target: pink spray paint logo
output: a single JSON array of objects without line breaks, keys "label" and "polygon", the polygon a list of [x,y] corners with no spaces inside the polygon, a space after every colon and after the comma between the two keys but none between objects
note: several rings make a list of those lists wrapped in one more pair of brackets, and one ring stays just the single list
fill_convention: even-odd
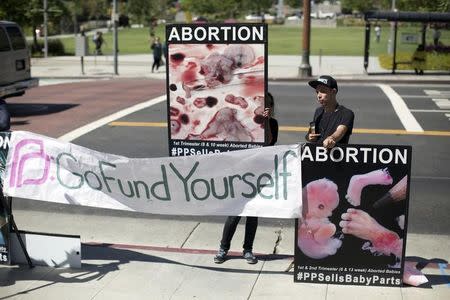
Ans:
[{"label": "pink spray paint logo", "polygon": [[[34,139],[25,139],[16,144],[14,148],[13,160],[11,170],[9,183],[10,187],[20,187],[23,185],[39,185],[44,183],[47,179],[49,174],[50,164],[50,158],[44,151],[44,145],[42,140]],[[24,179],[25,176],[24,171],[25,164],[36,163],[35,159],[39,159],[44,161],[44,166],[42,175],[40,178]],[[21,155],[22,149],[27,152],[29,152]],[[37,146],[37,150],[31,148],[36,148]]]}]

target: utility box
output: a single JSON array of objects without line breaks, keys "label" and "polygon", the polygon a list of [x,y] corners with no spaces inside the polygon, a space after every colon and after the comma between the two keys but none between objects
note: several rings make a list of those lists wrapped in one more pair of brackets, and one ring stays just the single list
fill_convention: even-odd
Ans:
[{"label": "utility box", "polygon": [[75,39],[75,56],[87,56],[89,52],[89,47],[88,38],[85,36],[76,36]]}]

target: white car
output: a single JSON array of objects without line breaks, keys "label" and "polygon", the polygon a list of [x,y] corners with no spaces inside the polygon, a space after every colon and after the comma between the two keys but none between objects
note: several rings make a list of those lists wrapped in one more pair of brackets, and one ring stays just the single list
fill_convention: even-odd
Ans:
[{"label": "white car", "polygon": [[320,11],[315,12],[311,12],[310,16],[312,17],[310,18],[325,19],[331,19],[335,17],[337,15],[333,12],[323,12],[319,10]]},{"label": "white car", "polygon": [[30,54],[21,28],[15,22],[0,21],[0,98],[4,98],[23,95],[28,88],[38,86],[38,78],[32,78],[30,72]]},{"label": "white car", "polygon": [[[262,22],[262,16],[260,15],[247,15],[245,18],[246,21],[257,22]],[[267,23],[267,21],[272,22],[274,21],[275,17],[269,14],[264,14],[264,19]]]}]

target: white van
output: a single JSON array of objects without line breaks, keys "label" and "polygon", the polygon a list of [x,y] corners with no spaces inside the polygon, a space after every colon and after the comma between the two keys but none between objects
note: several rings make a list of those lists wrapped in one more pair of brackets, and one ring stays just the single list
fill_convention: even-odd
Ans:
[{"label": "white van", "polygon": [[16,23],[7,21],[0,21],[0,98],[4,98],[23,95],[26,89],[37,86],[39,82],[37,78],[31,78],[30,67],[30,53],[27,47],[26,41],[20,27]]}]

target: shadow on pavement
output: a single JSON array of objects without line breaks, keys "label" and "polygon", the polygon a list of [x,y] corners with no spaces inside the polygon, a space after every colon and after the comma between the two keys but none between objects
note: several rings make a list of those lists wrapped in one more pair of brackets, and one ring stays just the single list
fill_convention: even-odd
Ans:
[{"label": "shadow on pavement", "polygon": [[[94,260],[115,260],[119,262],[118,264],[124,264],[132,262],[143,262],[158,263],[175,264],[192,268],[206,269],[207,270],[225,272],[272,274],[284,274],[293,275],[282,271],[272,271],[252,270],[226,268],[226,264],[214,266],[203,266],[179,262],[162,257],[143,253],[127,249],[121,249],[115,248],[110,244],[90,245],[82,244],[83,261]],[[283,255],[269,254],[271,255],[256,255],[261,262],[268,261],[285,259],[293,256]],[[230,255],[227,260],[241,259],[243,263],[243,267],[247,265],[241,255]],[[211,254],[211,264],[213,264],[213,254]]]},{"label": "shadow on pavement", "polygon": [[55,104],[37,103],[39,104],[31,103],[19,103],[21,104],[16,103],[12,104],[7,104],[11,117],[25,117],[39,115],[44,115],[61,112],[78,106],[78,104]]}]

